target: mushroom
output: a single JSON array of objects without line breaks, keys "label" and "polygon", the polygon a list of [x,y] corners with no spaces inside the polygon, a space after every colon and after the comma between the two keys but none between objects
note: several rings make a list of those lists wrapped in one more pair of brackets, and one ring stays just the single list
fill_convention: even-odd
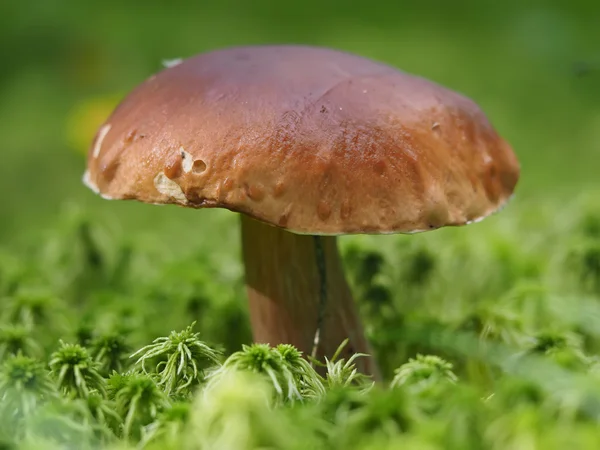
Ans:
[{"label": "mushroom", "polygon": [[[519,177],[519,164],[509,144],[500,137],[475,102],[434,83],[371,60],[330,49],[300,46],[258,46],[223,49],[189,58],[149,78],[127,96],[98,131],[88,155],[84,184],[107,199],[130,199],[153,204],[173,204],[194,208],[224,208],[241,213],[242,248],[253,336],[257,342],[293,344],[306,353],[330,357],[346,337],[350,339],[346,351],[372,354],[345,277],[336,241],[338,235],[357,234],[412,233],[479,221],[503,206],[511,196]],[[375,359],[364,357],[358,370],[378,376]]]}]

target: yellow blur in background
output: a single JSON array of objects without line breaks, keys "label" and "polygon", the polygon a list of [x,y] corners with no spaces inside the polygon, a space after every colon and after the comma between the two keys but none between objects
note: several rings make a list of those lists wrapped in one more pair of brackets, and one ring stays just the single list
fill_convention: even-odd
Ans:
[{"label": "yellow blur in background", "polygon": [[75,105],[68,117],[66,123],[66,132],[68,144],[71,150],[85,156],[89,149],[94,136],[100,126],[101,126],[121,100],[122,95],[112,95],[86,99]]}]

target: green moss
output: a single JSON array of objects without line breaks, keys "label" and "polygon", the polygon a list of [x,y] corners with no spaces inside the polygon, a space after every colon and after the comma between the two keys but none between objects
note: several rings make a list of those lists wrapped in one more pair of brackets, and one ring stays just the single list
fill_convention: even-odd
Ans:
[{"label": "green moss", "polygon": [[[65,230],[48,231],[56,240],[39,252],[4,257],[6,261],[20,261],[30,275],[46,271],[45,276],[10,276],[8,295],[0,305],[0,357],[4,359],[0,377],[0,441],[26,448],[78,447],[204,450],[211,447],[351,450],[395,448],[414,445],[420,448],[480,449],[501,448],[525,441],[552,449],[557,441],[590,449],[592,426],[600,417],[600,311],[594,257],[597,245],[593,215],[558,223],[544,232],[547,238],[536,237],[540,232],[530,208],[525,222],[519,214],[485,227],[473,227],[468,237],[457,229],[416,236],[386,237],[391,245],[379,245],[375,238],[351,237],[343,245],[349,275],[369,337],[386,379],[380,384],[356,372],[354,363],[361,355],[310,363],[291,345],[251,344],[242,273],[237,263],[225,262],[197,249],[170,257],[156,257],[161,244],[107,239],[101,224],[93,225],[82,216],[68,221]],[[77,245],[69,249],[66,230],[77,231]],[[312,366],[323,365],[322,377]],[[66,285],[76,279],[77,290]],[[551,236],[558,245],[546,245]]]}]

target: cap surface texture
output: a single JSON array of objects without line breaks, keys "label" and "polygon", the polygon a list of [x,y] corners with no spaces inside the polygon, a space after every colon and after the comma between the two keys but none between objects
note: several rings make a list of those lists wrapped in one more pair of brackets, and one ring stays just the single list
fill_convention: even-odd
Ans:
[{"label": "cap surface texture", "polygon": [[466,97],[419,77],[355,55],[322,48],[295,46],[235,47],[198,55],[157,73],[133,90],[99,129],[89,152],[84,182],[104,198],[129,199],[158,204],[173,203],[188,207],[224,207],[297,233],[334,235],[352,233],[395,233],[423,231],[449,225],[460,225],[481,219],[499,209],[512,194],[519,177],[519,164],[511,148],[496,132],[479,107]]}]

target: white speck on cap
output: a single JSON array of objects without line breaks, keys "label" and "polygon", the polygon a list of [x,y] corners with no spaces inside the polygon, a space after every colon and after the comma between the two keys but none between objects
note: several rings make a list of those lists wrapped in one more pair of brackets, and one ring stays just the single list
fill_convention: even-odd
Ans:
[{"label": "white speck on cap", "polygon": [[194,162],[193,158],[191,154],[185,151],[184,147],[180,147],[180,150],[182,158],[182,168],[185,173],[188,173],[192,171],[193,166]]},{"label": "white speck on cap", "polygon": [[83,184],[86,186],[95,193],[99,195],[99,190],[97,186],[93,184],[90,178],[89,170],[85,170],[82,180]]},{"label": "white speck on cap", "polygon": [[166,68],[170,68],[179,65],[183,60],[180,58],[175,58],[173,59],[167,59],[162,61],[162,65]]},{"label": "white speck on cap", "polygon": [[174,181],[168,178],[163,172],[159,172],[154,179],[154,184],[158,192],[162,194],[175,199],[179,202],[183,204],[187,204],[188,200],[183,191],[181,187]]},{"label": "white speck on cap", "polygon": [[103,140],[109,131],[111,127],[111,125],[110,124],[106,124],[100,128],[93,150],[93,158],[97,158],[100,152]]}]

